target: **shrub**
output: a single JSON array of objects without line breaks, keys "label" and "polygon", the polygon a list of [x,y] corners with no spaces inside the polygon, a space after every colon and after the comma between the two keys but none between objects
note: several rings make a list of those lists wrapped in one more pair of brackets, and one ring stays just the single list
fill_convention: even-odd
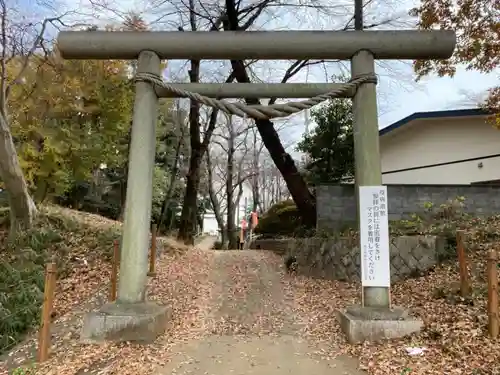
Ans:
[{"label": "shrub", "polygon": [[18,256],[14,259],[15,263],[11,264],[4,261],[0,262],[0,298],[0,353],[11,347],[21,340],[26,333],[39,322],[40,316],[40,307],[43,300],[44,269],[43,265],[38,263],[33,257],[37,257],[30,251],[22,256]]},{"label": "shrub", "polygon": [[470,218],[464,210],[466,198],[459,195],[453,199],[449,199],[445,204],[437,205],[431,202],[425,202],[423,206],[424,210],[417,214],[412,214],[410,219],[397,221],[391,223],[391,233],[398,235],[427,234],[438,235],[442,237],[445,241],[444,253],[438,254],[439,262],[456,258],[456,233],[457,229],[468,227]]},{"label": "shrub", "polygon": [[40,211],[32,229],[20,233],[14,238],[7,238],[9,210],[0,211],[0,245],[3,249],[0,253],[0,354],[11,348],[23,339],[25,335],[40,324],[40,317],[43,294],[46,262],[54,257],[57,265],[57,277],[60,279],[68,276],[74,271],[73,266],[75,259],[83,258],[90,262],[94,259],[108,259],[113,250],[113,241],[120,236],[119,228],[114,226],[107,227],[95,221],[95,217],[83,216],[79,217],[80,213],[54,206],[39,206]]},{"label": "shrub", "polygon": [[431,202],[426,202],[423,206],[424,210],[418,213],[412,214],[408,220],[402,220],[391,223],[393,232],[399,234],[449,234],[454,236],[457,229],[465,224],[469,217],[464,211],[465,203],[465,197],[460,196],[449,200],[445,203],[438,206]]},{"label": "shrub", "polygon": [[303,225],[302,218],[293,200],[284,200],[286,201],[279,202],[270,207],[270,209],[260,218],[259,223],[254,232],[264,237],[291,236],[303,235],[312,228],[307,228]]},{"label": "shrub", "polygon": [[11,242],[4,242],[4,251],[0,257],[0,353],[9,349],[23,339],[24,335],[39,323],[40,319],[41,305],[43,301],[44,275],[44,265],[48,258],[46,248],[61,241],[61,236],[50,228],[36,228],[19,235]]}]

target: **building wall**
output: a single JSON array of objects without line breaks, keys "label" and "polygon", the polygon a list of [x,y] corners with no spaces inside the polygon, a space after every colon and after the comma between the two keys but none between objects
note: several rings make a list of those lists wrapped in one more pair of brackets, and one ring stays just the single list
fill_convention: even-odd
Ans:
[{"label": "building wall", "polygon": [[203,218],[203,231],[204,233],[217,234],[219,229],[217,221],[214,214],[212,213],[206,213]]},{"label": "building wall", "polygon": [[[500,131],[495,129],[485,121],[485,117],[476,116],[472,117],[440,118],[415,120],[380,137],[381,160],[384,184],[466,184],[500,179]],[[445,165],[431,166],[440,163],[449,163]]]},{"label": "building wall", "polygon": [[[396,220],[407,218],[414,213],[422,212],[424,203],[431,202],[438,206],[460,195],[466,198],[464,211],[477,215],[487,215],[500,214],[500,186],[468,185],[388,185],[388,198],[389,220]],[[334,228],[345,223],[352,224],[356,219],[356,203],[353,185],[325,185],[316,187],[317,207],[317,227],[320,231]]]}]

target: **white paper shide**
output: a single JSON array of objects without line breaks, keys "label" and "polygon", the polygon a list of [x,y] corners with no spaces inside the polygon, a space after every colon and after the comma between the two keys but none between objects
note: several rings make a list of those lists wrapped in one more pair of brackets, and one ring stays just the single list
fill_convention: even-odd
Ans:
[{"label": "white paper shide", "polygon": [[360,225],[361,267],[361,277],[363,286],[372,287],[390,287],[390,281],[389,235],[388,224],[387,186],[359,186]]}]

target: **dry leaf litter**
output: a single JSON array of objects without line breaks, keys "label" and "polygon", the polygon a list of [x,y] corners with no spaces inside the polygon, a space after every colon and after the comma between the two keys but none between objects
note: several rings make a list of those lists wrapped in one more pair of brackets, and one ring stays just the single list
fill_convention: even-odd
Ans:
[{"label": "dry leaf litter", "polygon": [[[327,358],[346,353],[360,358],[360,367],[370,374],[384,375],[421,374],[438,374],[493,375],[500,374],[500,341],[487,338],[486,293],[485,275],[486,263],[486,251],[497,246],[484,231],[483,225],[487,225],[498,233],[500,217],[485,223],[479,220],[468,228],[470,272],[473,283],[473,296],[471,300],[463,300],[456,295],[458,271],[455,263],[439,266],[427,275],[399,283],[392,288],[392,299],[394,304],[409,308],[413,314],[423,319],[425,324],[424,331],[399,340],[355,345],[347,344],[336,319],[336,311],[352,304],[359,303],[359,285],[285,274],[281,257],[266,251],[237,254],[238,260],[217,257],[217,252],[199,248],[190,249],[171,240],[159,239],[160,258],[157,265],[157,278],[151,279],[148,289],[149,299],[172,307],[172,319],[164,335],[150,345],[121,344],[83,345],[77,342],[83,314],[103,303],[107,297],[107,285],[110,267],[109,262],[91,256],[91,249],[77,253],[88,261],[75,262],[75,272],[58,282],[55,305],[56,314],[50,360],[36,368],[36,374],[151,374],[161,369],[171,358],[181,344],[211,334],[252,335],[276,335],[298,330],[300,335],[318,344],[317,354]],[[86,220],[91,223],[90,227],[100,226],[117,227],[117,223],[95,216],[62,209],[61,214],[78,216],[77,221]],[[281,291],[264,287],[272,279],[280,281]],[[409,355],[407,348],[425,348],[421,355]],[[247,305],[257,297],[264,299],[266,303]],[[242,304],[246,305],[244,315],[235,312]],[[15,349],[22,354],[23,345]],[[260,286],[263,294],[256,296]],[[29,339],[23,347],[31,345]]]}]

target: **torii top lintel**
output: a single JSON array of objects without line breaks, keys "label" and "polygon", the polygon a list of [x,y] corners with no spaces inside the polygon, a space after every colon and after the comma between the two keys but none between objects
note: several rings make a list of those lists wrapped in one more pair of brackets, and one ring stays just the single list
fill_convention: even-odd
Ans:
[{"label": "torii top lintel", "polygon": [[136,59],[141,51],[149,50],[155,52],[162,59],[200,59],[221,60],[236,59],[240,60],[249,59],[281,60],[288,59],[349,59],[359,50],[369,50],[376,59],[443,59],[451,57],[456,44],[456,36],[454,31],[446,30],[391,30],[389,31],[283,31],[213,32],[145,31],[61,31],[58,36],[58,48],[63,58],[70,59],[120,59],[129,60]]}]

